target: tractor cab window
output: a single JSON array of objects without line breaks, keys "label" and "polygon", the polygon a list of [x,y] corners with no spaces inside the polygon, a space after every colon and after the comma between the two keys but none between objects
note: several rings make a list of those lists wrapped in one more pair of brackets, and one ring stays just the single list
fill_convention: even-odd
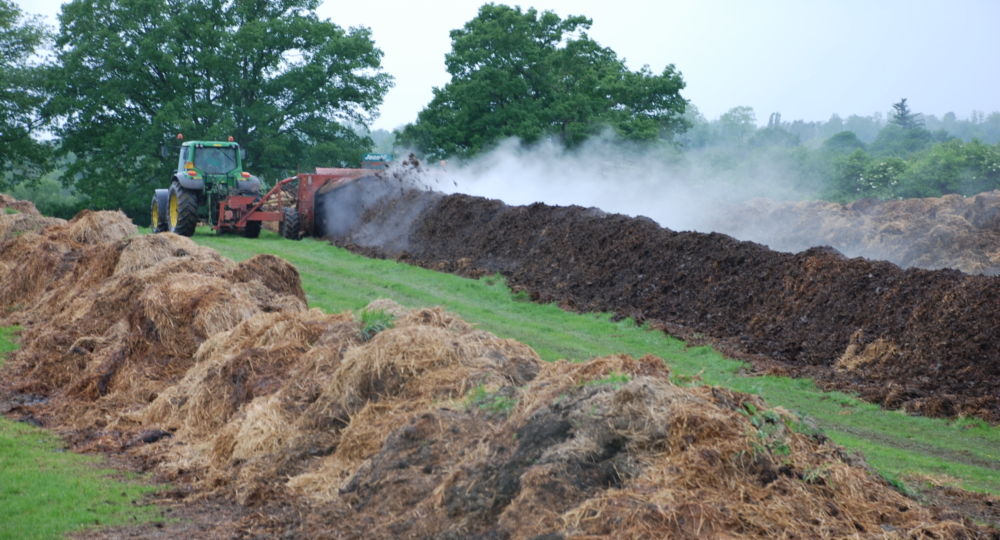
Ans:
[{"label": "tractor cab window", "polygon": [[237,168],[237,149],[232,147],[226,148],[198,148],[195,153],[195,159],[194,164],[196,168],[201,170],[207,174],[225,174]]},{"label": "tractor cab window", "polygon": [[182,145],[180,153],[179,165],[179,169],[183,169],[185,164],[188,160],[189,148]]}]

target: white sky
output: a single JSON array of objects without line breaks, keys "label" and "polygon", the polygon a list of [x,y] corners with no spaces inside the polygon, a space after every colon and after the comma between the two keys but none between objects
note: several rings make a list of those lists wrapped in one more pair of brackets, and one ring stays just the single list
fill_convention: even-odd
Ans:
[{"label": "white sky", "polygon": [[[700,0],[653,1],[631,0],[537,0],[517,4],[555,12],[562,17],[582,14],[594,20],[590,35],[603,46],[613,48],[634,70],[647,63],[657,73],[671,62],[682,72],[688,88],[681,92],[711,120],[735,105],[753,106],[759,123],[766,123],[769,113],[780,112],[784,120],[827,120],[833,112],[844,116],[888,111],[903,96],[915,111],[939,116],[950,111],[965,119],[973,109],[988,112],[1000,110],[1000,0],[766,0],[748,1]],[[482,0],[346,2],[324,1],[317,13],[343,27],[368,26],[384,54],[383,68],[397,79],[373,128],[392,128],[413,121],[432,96],[431,87],[444,85],[449,79],[442,60],[451,47],[448,33],[474,17]],[[15,0],[24,11],[47,15],[54,26],[62,0]]]}]

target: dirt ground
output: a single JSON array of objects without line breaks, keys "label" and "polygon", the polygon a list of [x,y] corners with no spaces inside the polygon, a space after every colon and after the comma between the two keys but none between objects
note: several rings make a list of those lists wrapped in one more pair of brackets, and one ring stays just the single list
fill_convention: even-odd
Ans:
[{"label": "dirt ground", "polygon": [[[580,311],[606,311],[665,326],[685,335],[707,335],[723,348],[760,360],[760,370],[815,378],[822,387],[856,391],[866,400],[928,416],[967,415],[1000,422],[1000,350],[993,333],[1000,325],[1000,289],[997,278],[948,270],[902,269],[891,262],[847,258],[830,247],[811,248],[793,255],[717,233],[673,232],[648,219],[605,213],[595,208],[555,207],[542,204],[514,207],[479,197],[411,191],[401,198],[385,199],[367,212],[353,233],[333,238],[333,243],[367,255],[385,257],[470,276],[501,272],[514,287],[528,291],[533,299]],[[400,226],[400,216],[417,215],[407,226]],[[389,231],[393,234],[371,235],[370,230]]]}]

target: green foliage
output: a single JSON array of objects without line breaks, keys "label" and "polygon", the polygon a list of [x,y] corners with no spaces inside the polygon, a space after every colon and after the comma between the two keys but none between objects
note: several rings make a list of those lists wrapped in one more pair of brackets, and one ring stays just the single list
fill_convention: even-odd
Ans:
[{"label": "green foliage", "polygon": [[88,198],[91,208],[122,208],[135,222],[146,224],[152,190],[167,185],[175,159],[159,160],[159,148],[181,132],[189,140],[224,140],[231,135],[248,150],[247,168],[264,179],[276,179],[300,167],[358,165],[362,153],[370,149],[373,141],[355,133],[353,126],[370,123],[392,80],[379,70],[382,53],[375,45],[367,28],[344,29],[315,15],[318,0],[237,0],[222,3],[212,0],[76,0],[64,5],[56,51],[62,67],[49,81],[54,95],[48,112],[67,118],[58,133],[62,138],[62,150],[77,155],[63,178]]},{"label": "green foliage", "polygon": [[752,147],[778,146],[793,147],[800,145],[800,137],[780,127],[770,127],[757,130],[747,143]]},{"label": "green foliage", "polygon": [[842,131],[829,138],[822,143],[822,148],[827,151],[832,152],[838,155],[846,155],[858,150],[866,151],[866,144],[858,138],[854,132],[848,131]]},{"label": "green foliage", "polygon": [[846,202],[859,198],[875,198],[886,199],[895,197],[898,191],[900,175],[904,173],[907,167],[907,163],[898,157],[890,157],[882,159],[875,159],[859,148],[846,157],[840,157],[835,160],[833,165],[834,175],[832,182],[833,193],[829,198]]},{"label": "green foliage", "polygon": [[480,384],[467,393],[465,401],[466,408],[477,408],[481,410],[485,410],[491,413],[507,416],[511,413],[519,401],[515,398],[503,395],[498,392],[492,394],[487,391],[484,385]]},{"label": "green foliage", "polygon": [[[959,146],[963,155],[963,170],[960,174],[961,191],[965,196],[1000,188],[1000,145],[990,145],[984,144],[974,138],[970,143]],[[955,143],[950,142],[951,148],[955,148]]]},{"label": "green foliage", "polygon": [[376,129],[369,134],[369,136],[373,142],[372,152],[379,153],[392,153],[394,150],[396,137],[394,133],[383,129]]},{"label": "green foliage", "polygon": [[624,141],[670,140],[688,126],[683,116],[686,102],[678,93],[685,86],[681,76],[671,64],[658,74],[646,67],[631,72],[611,48],[602,47],[585,33],[593,21],[579,15],[562,19],[552,12],[490,4],[483,5],[475,18],[451,33],[452,49],[446,56],[447,69],[453,79],[442,88],[435,88],[433,100],[419,114],[416,122],[404,127],[399,137],[402,144],[413,145],[435,159],[453,155],[469,157],[509,137],[517,137],[526,145],[549,137],[565,146],[573,147],[609,127]]},{"label": "green foliage", "polygon": [[363,309],[360,314],[360,318],[361,328],[359,332],[360,336],[363,341],[368,341],[380,332],[387,329],[392,328],[393,315],[382,310],[376,310],[370,311],[367,309]]},{"label": "green foliage", "polygon": [[[898,102],[892,122],[884,123],[880,113],[865,117],[853,115],[845,120],[834,114],[827,122],[782,122],[780,113],[771,113],[767,127],[756,128],[756,116],[750,107],[736,107],[712,122],[707,120],[690,104],[685,116],[693,127],[679,139],[687,151],[684,160],[685,170],[676,171],[697,184],[720,185],[742,199],[758,196],[780,199],[820,198],[845,203],[861,198],[936,197],[953,192],[967,196],[1000,188],[995,164],[999,146],[984,143],[974,136],[989,136],[992,143],[1000,142],[1000,112],[986,116],[974,111],[971,120],[961,122],[950,112],[943,121],[929,115],[926,128],[921,125],[920,116]],[[960,137],[953,136],[950,129],[959,130]]]},{"label": "green foliage", "polygon": [[42,214],[46,216],[57,217],[69,220],[85,207],[85,201],[71,189],[65,188],[57,178],[58,172],[52,172],[44,176],[36,182],[19,184],[10,190],[10,194],[18,199],[31,201]]},{"label": "green foliage", "polygon": [[905,129],[897,125],[890,124],[881,130],[875,140],[868,146],[871,154],[879,157],[886,156],[909,157],[930,147],[935,142],[932,133],[922,128]]},{"label": "green foliage", "polygon": [[5,210],[5,214],[10,215],[21,213],[19,211],[13,208],[8,207],[3,210]]},{"label": "green foliage", "polygon": [[935,146],[912,160],[908,172],[902,179],[903,185],[898,194],[903,197],[924,197],[955,193],[969,196],[982,192],[1000,188],[1000,146],[985,145],[975,140],[971,143],[965,144],[957,140],[951,140]]},{"label": "green foliage", "polygon": [[990,145],[1000,143],[1000,112],[995,111],[987,115],[982,112],[973,110],[968,119],[958,120],[954,112],[947,113],[940,119],[932,115],[925,115],[925,127],[933,132],[943,130],[966,142],[977,139]]},{"label": "green foliage", "polygon": [[790,454],[791,450],[786,441],[786,427],[779,415],[771,410],[760,411],[752,404],[747,402],[739,412],[747,416],[754,429],[751,434],[753,438],[751,445],[755,456],[762,454],[786,456]]},{"label": "green foliage", "polygon": [[963,143],[955,138],[932,146],[905,159],[897,156],[875,157],[860,148],[847,156],[832,155],[831,162],[832,175],[824,196],[830,200],[846,202],[859,198],[870,197],[882,199],[924,197],[938,197],[948,194],[959,194],[967,196],[1000,188],[1000,146],[987,145],[975,140],[970,143]]},{"label": "green foliage", "polygon": [[42,53],[51,40],[51,35],[39,16],[27,16],[11,0],[0,0],[0,192],[18,184],[35,180],[47,169],[51,146],[33,139],[46,124],[39,111],[46,100],[45,77],[49,67],[38,62],[35,53]]}]

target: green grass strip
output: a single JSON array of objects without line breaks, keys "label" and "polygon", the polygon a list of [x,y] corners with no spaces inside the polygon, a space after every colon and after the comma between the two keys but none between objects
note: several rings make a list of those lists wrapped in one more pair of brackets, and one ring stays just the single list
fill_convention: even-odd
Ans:
[{"label": "green grass strip", "polygon": [[[142,496],[156,488],[138,483],[134,478],[124,478],[114,470],[100,469],[101,459],[64,451],[64,444],[58,437],[47,431],[27,424],[0,417],[0,540],[29,539],[45,540],[62,538],[68,533],[91,527],[147,522],[159,518],[156,507],[141,504]],[[18,327],[0,327],[0,364],[7,354],[17,348],[15,340]]]},{"label": "green grass strip", "polygon": [[20,333],[21,329],[19,326],[12,326],[10,327],[0,327],[0,366],[2,366],[4,361],[9,353],[17,349],[16,336]]},{"label": "green grass strip", "polygon": [[963,488],[1000,495],[1000,431],[979,421],[928,419],[885,410],[842,393],[820,391],[811,380],[782,377],[743,377],[738,372],[745,364],[725,358],[710,347],[691,347],[669,336],[637,327],[630,321],[611,322],[609,314],[572,314],[551,305],[538,305],[512,295],[501,279],[472,280],[390,261],[366,259],[312,238],[293,243],[265,230],[257,240],[215,235],[201,228],[193,239],[239,262],[259,253],[270,253],[286,259],[299,269],[310,306],[332,313],[360,309],[376,298],[390,298],[408,307],[442,306],[482,329],[532,346],[544,360],[568,359],[578,361],[616,353],[627,353],[637,357],[650,353],[666,359],[679,382],[697,380],[763,396],[770,403],[809,416],[838,444],[863,451],[870,464],[889,478],[904,478],[911,474],[955,477]]}]

